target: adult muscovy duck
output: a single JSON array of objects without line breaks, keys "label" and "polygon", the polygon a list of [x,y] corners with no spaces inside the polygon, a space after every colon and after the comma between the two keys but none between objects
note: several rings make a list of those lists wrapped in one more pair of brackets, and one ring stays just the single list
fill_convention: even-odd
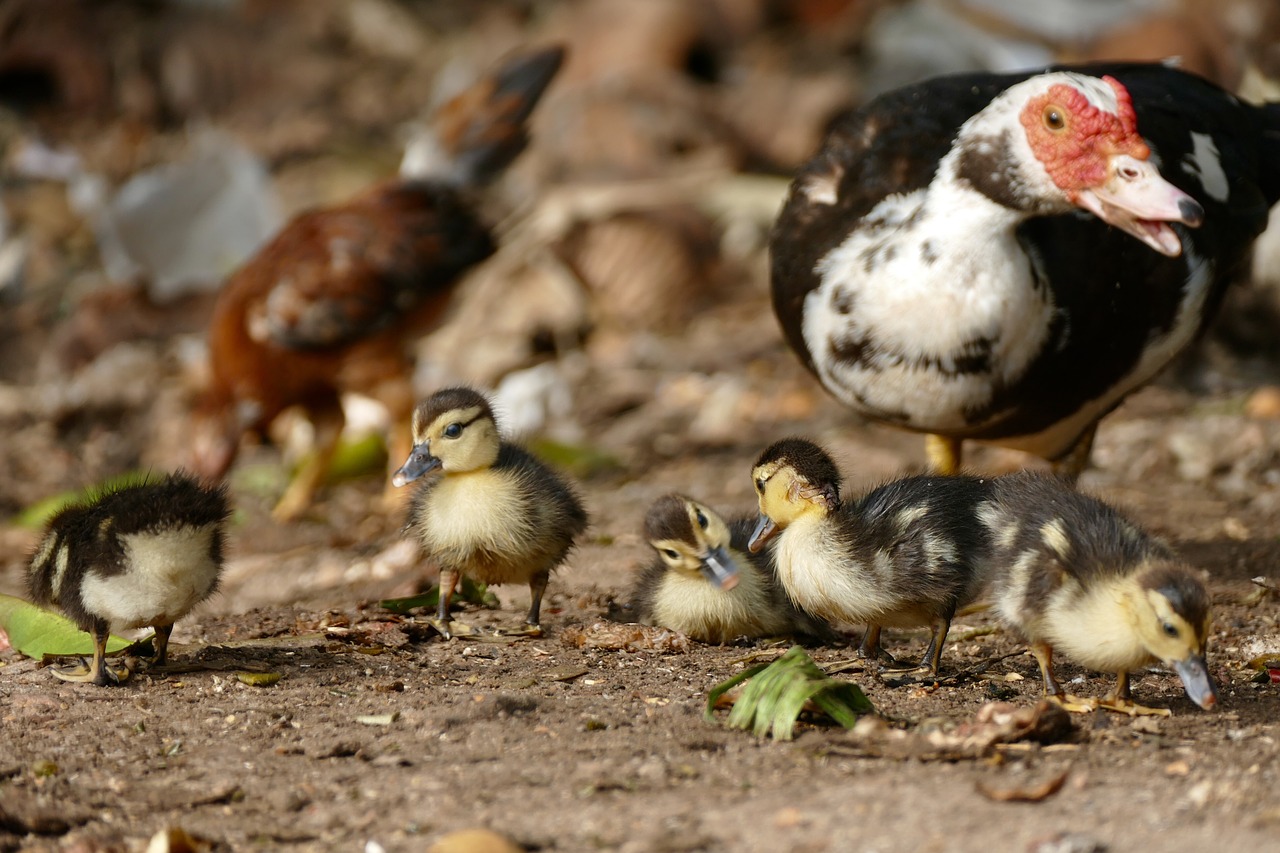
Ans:
[{"label": "adult muscovy duck", "polygon": [[1054,461],[1060,473],[1074,478],[1087,462],[1097,422],[1187,346],[1215,312],[1227,284],[1239,273],[1280,192],[1280,105],[1251,106],[1190,72],[1159,64],[1108,64],[1004,75],[980,73],[941,77],[885,94],[840,121],[794,181],[771,238],[773,303],[788,343],[834,397],[871,419],[929,434],[930,461],[945,474],[959,470],[962,440],[975,439],[1024,450]]}]

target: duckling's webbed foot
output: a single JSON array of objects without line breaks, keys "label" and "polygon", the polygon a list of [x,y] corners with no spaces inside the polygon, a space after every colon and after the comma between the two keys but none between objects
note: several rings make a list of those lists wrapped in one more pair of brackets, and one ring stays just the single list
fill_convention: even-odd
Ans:
[{"label": "duckling's webbed foot", "polygon": [[541,635],[540,620],[540,610],[542,599],[549,581],[549,569],[535,573],[530,579],[529,584],[531,596],[531,604],[525,621],[528,626],[537,630]]},{"label": "duckling's webbed foot", "polygon": [[1091,698],[1077,697],[1065,692],[1058,681],[1054,672],[1052,656],[1052,646],[1046,643],[1033,643],[1030,648],[1040,667],[1045,697],[1058,704],[1070,713],[1090,713],[1097,709],[1098,700]]},{"label": "duckling's webbed foot", "polygon": [[456,637],[460,638],[477,636],[481,634],[481,630],[470,624],[458,620],[448,619],[441,619],[437,617],[431,617],[425,621],[438,631],[446,641]]},{"label": "duckling's webbed foot", "polygon": [[858,656],[870,662],[882,664],[892,667],[897,666],[897,660],[890,654],[882,648],[880,641],[881,629],[880,625],[868,625],[857,651]]},{"label": "duckling's webbed foot", "polygon": [[1080,697],[1063,692],[1056,693],[1047,693],[1046,697],[1070,713],[1092,713],[1100,707],[1099,699],[1088,697]]},{"label": "duckling's webbed foot", "polygon": [[81,658],[79,664],[71,667],[49,667],[50,672],[57,678],[64,681],[76,683],[90,683],[100,686],[112,686],[119,685],[128,680],[132,672],[126,667],[117,670],[107,665],[104,660],[99,666],[92,665]]},{"label": "duckling's webbed foot", "polygon": [[454,569],[441,567],[439,577],[439,592],[436,618],[427,621],[447,640],[452,639],[454,626],[449,617],[451,599],[460,577],[459,572]]},{"label": "duckling's webbed foot", "polygon": [[1100,708],[1126,714],[1130,716],[1172,716],[1171,710],[1166,708],[1156,708],[1139,705],[1132,700],[1128,672],[1119,672],[1117,676],[1116,684],[1112,691],[1097,704]]},{"label": "duckling's webbed foot", "polygon": [[510,637],[531,637],[535,638],[543,636],[543,631],[540,625],[532,624],[527,624],[517,628],[500,628],[495,631],[499,636]]},{"label": "duckling's webbed foot", "polygon": [[950,623],[950,617],[938,617],[934,622],[929,644],[921,660],[920,664],[915,671],[926,676],[936,677],[938,673],[942,651],[949,631]]},{"label": "duckling's webbed foot", "polygon": [[171,625],[155,626],[155,635],[153,639],[154,649],[154,655],[150,662],[150,666],[157,667],[165,666],[167,662],[167,650],[173,626]]},{"label": "duckling's webbed foot", "polygon": [[92,663],[87,663],[83,657],[77,666],[66,668],[50,667],[51,673],[60,680],[77,683],[92,683],[98,686],[121,685],[132,675],[132,670],[127,664],[119,669],[111,667],[107,662],[105,652],[109,631],[105,626],[100,630],[95,630],[94,635],[95,648]]},{"label": "duckling's webbed foot", "polygon": [[1097,707],[1103,709],[1126,714],[1130,716],[1172,716],[1172,711],[1167,708],[1159,708],[1144,706],[1136,703],[1130,699],[1124,698],[1116,698],[1109,696],[1101,700],[1095,700]]},{"label": "duckling's webbed foot", "polygon": [[542,571],[534,574],[529,581],[531,604],[523,627],[511,629],[498,629],[497,633],[501,636],[516,637],[542,637],[543,633],[540,623],[540,608],[542,599],[549,580],[549,571]]}]

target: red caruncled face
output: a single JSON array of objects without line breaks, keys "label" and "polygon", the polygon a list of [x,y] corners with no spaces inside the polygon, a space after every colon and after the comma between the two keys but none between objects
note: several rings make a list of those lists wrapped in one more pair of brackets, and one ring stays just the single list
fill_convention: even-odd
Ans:
[{"label": "red caruncled face", "polygon": [[1099,186],[1108,179],[1108,159],[1117,154],[1126,154],[1138,160],[1146,160],[1150,155],[1150,149],[1138,134],[1134,109],[1128,90],[1113,77],[1102,77],[1115,91],[1118,107],[1114,114],[1091,104],[1082,92],[1068,84],[1055,84],[1047,92],[1030,100],[1019,116],[1033,151],[1057,186],[1072,197],[1080,189]]}]

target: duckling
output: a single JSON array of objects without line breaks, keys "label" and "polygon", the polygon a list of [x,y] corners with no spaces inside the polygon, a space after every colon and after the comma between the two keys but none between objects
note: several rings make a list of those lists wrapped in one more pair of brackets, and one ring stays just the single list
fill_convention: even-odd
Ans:
[{"label": "duckling", "polygon": [[29,564],[28,587],[32,600],[43,605],[57,605],[83,630],[93,635],[94,649],[92,664],[71,670],[51,670],[59,679],[103,685],[123,683],[131,674],[128,669],[118,671],[107,665],[104,652],[110,631],[148,627],[155,628],[153,665],[164,665],[173,624],[215,591],[222,570],[226,523],[230,510],[225,486],[206,486],[184,473],[174,473],[160,480],[109,490],[90,502],[68,506],[53,516]]},{"label": "duckling", "polygon": [[587,525],[588,516],[573,488],[527,451],[502,439],[489,399],[471,388],[457,387],[439,390],[415,409],[412,419],[413,449],[408,459],[392,478],[397,488],[438,470],[441,475],[423,483],[411,500],[409,526],[417,532],[428,556],[440,566],[440,593],[436,624],[442,635],[450,639],[449,603],[461,574],[488,584],[527,582],[532,599],[526,620],[530,633],[540,633],[540,605],[552,570],[562,563]]},{"label": "duckling", "polygon": [[[994,606],[1003,621],[1026,638],[1040,666],[1045,693],[1075,711],[1102,707],[1133,714],[1170,714],[1168,709],[1149,709],[1131,702],[1129,672],[1158,660],[1172,666],[1180,677],[1188,696],[1204,710],[1214,707],[1217,693],[1208,672],[1205,655],[1210,622],[1210,601],[1202,581],[1163,543],[1149,535],[1104,502],[1074,491],[1066,483],[1045,475],[1023,472],[994,479],[991,501],[979,509],[979,518],[992,540],[996,567],[992,580]],[[1065,696],[1055,676],[1052,657],[1055,650],[1088,668],[1117,674],[1115,688],[1100,702]]]},{"label": "duckling", "polygon": [[936,676],[943,647],[955,610],[977,598],[985,582],[985,539],[973,522],[976,507],[987,495],[989,481],[967,476],[915,476],[882,485],[852,503],[841,502],[839,470],[828,454],[809,440],[793,438],[776,442],[762,453],[751,474],[758,494],[761,517],[748,546],[754,552],[777,535],[775,558],[779,580],[797,606],[828,620],[866,623],[867,629],[859,650],[864,657],[879,657],[881,627],[931,626],[933,635],[919,667]]},{"label": "duckling", "polygon": [[756,519],[744,518],[728,523],[710,508],[683,495],[671,494],[656,500],[645,517],[645,538],[657,553],[657,558],[642,571],[633,590],[632,602],[637,621],[680,631],[690,637],[708,643],[726,643],[740,637],[801,636],[821,642],[835,642],[839,637],[826,622],[796,608],[778,584],[771,548],[756,556],[744,552]]}]

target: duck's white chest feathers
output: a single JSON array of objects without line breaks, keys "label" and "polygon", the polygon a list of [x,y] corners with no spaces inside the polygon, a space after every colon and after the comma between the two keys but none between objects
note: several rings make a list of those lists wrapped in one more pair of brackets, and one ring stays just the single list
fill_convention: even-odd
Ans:
[{"label": "duck's white chest feathers", "polygon": [[508,474],[486,469],[473,472],[445,476],[431,486],[417,513],[416,528],[427,551],[437,560],[485,583],[527,581],[532,573],[544,568],[549,556],[539,546],[530,506]]},{"label": "duck's white chest feathers", "polygon": [[[857,623],[875,622],[885,624],[884,617],[901,608],[901,603],[888,587],[875,577],[875,568],[858,560],[830,527],[829,520],[814,515],[799,518],[779,534],[775,557],[779,581],[794,603],[802,609],[829,620]],[[909,624],[918,624],[919,620],[912,619]]]},{"label": "duck's white chest feathers", "polygon": [[847,239],[816,263],[820,285],[805,297],[803,334],[821,381],[845,403],[872,416],[916,429],[942,431],[971,427],[963,413],[985,410],[997,389],[1019,378],[1047,343],[1055,310],[1049,291],[1037,285],[1031,260],[1016,240],[1014,228],[1022,216],[946,178],[946,160],[929,189],[886,198],[865,217]]},{"label": "duck's white chest feathers", "polygon": [[218,526],[212,524],[203,526],[185,526],[156,531],[120,535],[127,572],[105,575],[91,570],[85,574],[81,586],[81,599],[88,611],[109,621],[113,629],[127,629],[174,623],[211,593],[217,584],[219,567],[211,555],[212,542]]},{"label": "duck's white chest feathers", "polygon": [[[791,630],[786,615],[771,601],[764,583],[754,569],[744,569],[739,575],[739,583],[730,590],[719,589],[702,579],[688,577],[675,572],[667,572],[655,595],[652,607],[652,623],[677,630],[703,642],[724,643],[743,636],[752,637],[781,635]],[[740,557],[744,564],[747,558]]]}]

